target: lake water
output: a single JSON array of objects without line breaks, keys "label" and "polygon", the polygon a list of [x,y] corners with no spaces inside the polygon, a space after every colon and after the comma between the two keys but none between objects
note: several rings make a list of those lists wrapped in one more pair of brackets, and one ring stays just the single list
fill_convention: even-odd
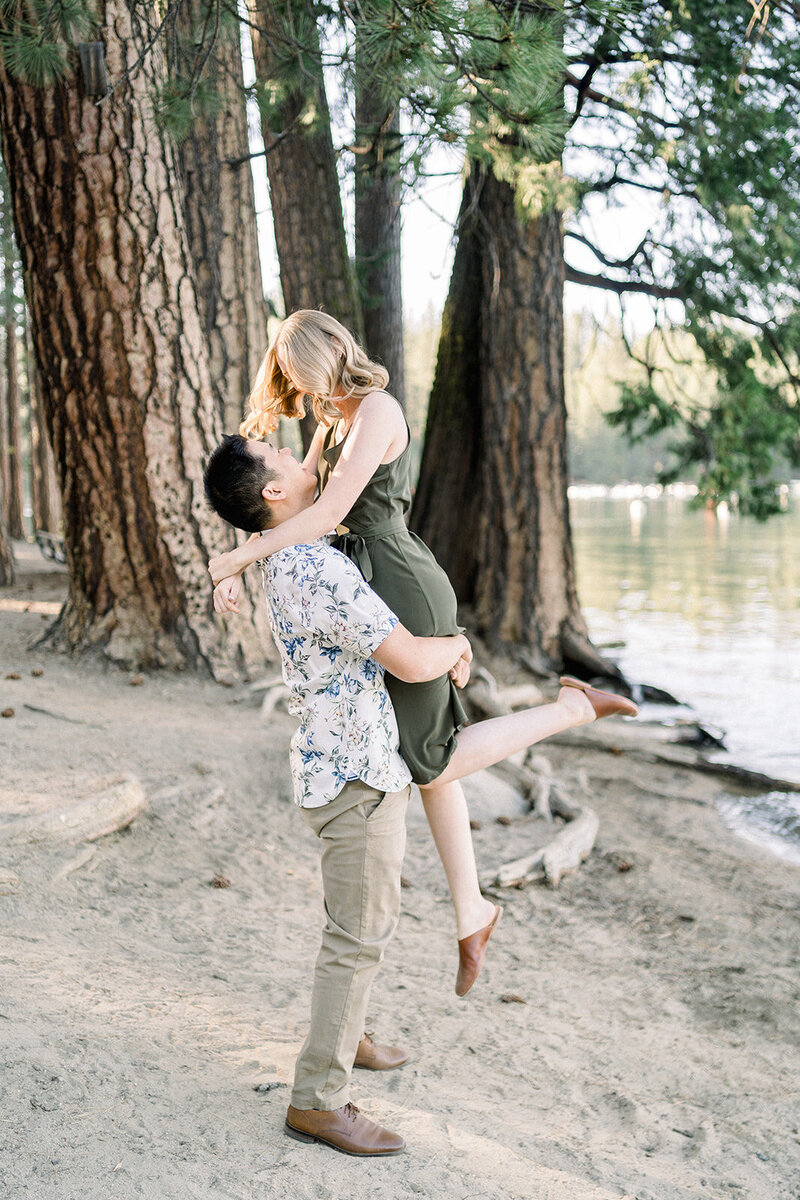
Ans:
[{"label": "lake water", "polygon": [[[587,496],[584,489],[572,489],[570,502],[579,596],[595,644],[624,643],[607,651],[632,682],[645,682],[665,689],[692,707],[694,716],[725,731],[730,760],[777,777],[800,781],[800,496],[788,500],[789,510],[763,525],[745,517],[694,510],[680,495]],[[731,826],[800,863],[800,795],[778,791],[757,799],[720,801],[720,811]]]}]

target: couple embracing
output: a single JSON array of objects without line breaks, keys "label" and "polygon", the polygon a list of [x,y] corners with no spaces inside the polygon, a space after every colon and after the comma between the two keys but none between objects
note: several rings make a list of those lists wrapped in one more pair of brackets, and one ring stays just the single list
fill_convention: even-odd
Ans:
[{"label": "couple embracing", "polygon": [[[566,678],[555,702],[469,726],[457,691],[468,682],[472,652],[456,621],[456,599],[449,581],[425,545],[407,529],[404,518],[410,504],[410,434],[399,403],[385,390],[389,378],[339,322],[319,311],[302,309],[283,321],[259,371],[241,434],[227,437],[211,456],[205,472],[206,495],[221,517],[254,537],[210,563],[217,612],[236,612],[242,570],[260,560],[270,622],[299,724],[290,752],[295,801],[321,843],[326,921],[314,976],[310,1030],[297,1062],[285,1129],[290,1136],[365,1157],[400,1153],[405,1143],[397,1134],[367,1119],[348,1100],[352,1068],[393,1069],[409,1057],[396,1047],[376,1046],[363,1032],[370,986],[398,920],[409,783],[417,783],[454,904],[458,939],[457,994],[464,997],[475,981],[502,910],[481,895],[461,779],[559,731],[611,714],[636,715],[632,702]],[[302,417],[305,396],[311,396],[318,427],[303,462],[267,441],[281,416]]]}]

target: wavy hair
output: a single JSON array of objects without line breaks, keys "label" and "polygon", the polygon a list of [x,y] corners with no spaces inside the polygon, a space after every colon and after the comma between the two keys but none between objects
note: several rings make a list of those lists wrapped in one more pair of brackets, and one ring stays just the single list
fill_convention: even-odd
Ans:
[{"label": "wavy hair", "polygon": [[[311,396],[316,421],[326,426],[341,415],[332,401],[333,396],[361,398],[372,391],[385,388],[389,380],[388,372],[382,365],[369,359],[354,337],[342,324],[326,313],[316,310],[297,310],[282,322],[261,364],[252,390],[248,398],[249,412],[240,427],[240,433],[245,436],[262,437],[274,431],[281,416],[300,419],[304,414],[304,396]],[[278,348],[281,352],[291,377],[291,381],[282,371],[275,353]]]}]

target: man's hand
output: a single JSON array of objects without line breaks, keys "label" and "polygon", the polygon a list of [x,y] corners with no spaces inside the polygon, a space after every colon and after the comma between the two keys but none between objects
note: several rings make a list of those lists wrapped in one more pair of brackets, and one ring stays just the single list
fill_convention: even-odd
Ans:
[{"label": "man's hand", "polygon": [[219,614],[224,614],[228,612],[239,613],[237,601],[242,587],[242,578],[239,573],[220,580],[215,587],[213,595],[215,611]]},{"label": "man's hand", "polygon": [[470,677],[470,664],[463,655],[449,673],[450,677],[458,688],[464,688],[468,682]]},{"label": "man's hand", "polygon": [[471,646],[465,638],[466,647],[455,666],[448,672],[458,688],[464,688],[468,682],[470,677],[470,666],[473,656]]}]

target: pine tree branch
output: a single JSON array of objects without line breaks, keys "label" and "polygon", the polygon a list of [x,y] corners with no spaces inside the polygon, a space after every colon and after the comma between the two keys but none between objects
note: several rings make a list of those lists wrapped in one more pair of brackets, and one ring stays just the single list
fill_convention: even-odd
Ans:
[{"label": "pine tree branch", "polygon": [[580,271],[566,264],[565,278],[567,282],[572,282],[585,286],[596,287],[622,294],[632,292],[649,295],[657,299],[684,299],[684,293],[680,288],[661,285],[642,280],[629,280],[621,281],[610,279],[605,276]]},{"label": "pine tree branch", "polygon": [[644,236],[639,244],[631,254],[626,259],[614,259],[607,256],[584,235],[574,231],[565,231],[565,236],[581,243],[587,247],[598,260],[607,266],[620,269],[627,269],[631,267],[636,259],[646,246],[649,238],[649,232]]},{"label": "pine tree branch", "polygon": [[676,129],[686,133],[690,128],[689,123],[682,120],[673,121],[659,116],[651,111],[638,107],[634,108],[626,105],[608,94],[599,92],[588,86],[584,87],[582,80],[578,79],[572,72],[566,71],[564,77],[568,85],[575,88],[580,96],[583,87],[583,100],[589,99],[606,107],[623,114],[632,120],[645,119],[659,125],[665,129]]},{"label": "pine tree branch", "polygon": [[[696,67],[701,66],[701,59],[694,56],[679,53],[656,50],[647,50],[647,60],[662,63],[673,63]],[[628,51],[624,52],[610,53],[603,56],[603,64],[613,65],[628,64],[642,61],[643,51]],[[577,65],[591,62],[595,57],[594,52],[585,52],[587,53],[569,56],[567,60],[570,65]]]},{"label": "pine tree branch", "polygon": [[[581,194],[586,195],[592,193],[605,193],[618,186],[626,186],[660,194],[668,194],[670,198],[676,197],[689,198],[699,201],[699,196],[695,190],[677,191],[668,184],[654,184],[619,175],[615,164],[614,173],[606,179],[581,186]],[[598,147],[600,151],[604,147]]]},{"label": "pine tree branch", "polygon": [[227,158],[223,160],[227,165],[233,168],[237,168],[247,162],[261,157],[265,157],[270,153],[287,137],[292,133],[299,121],[299,114],[290,123],[287,128],[276,134],[270,144],[261,150],[252,152],[238,157],[231,158]]}]

